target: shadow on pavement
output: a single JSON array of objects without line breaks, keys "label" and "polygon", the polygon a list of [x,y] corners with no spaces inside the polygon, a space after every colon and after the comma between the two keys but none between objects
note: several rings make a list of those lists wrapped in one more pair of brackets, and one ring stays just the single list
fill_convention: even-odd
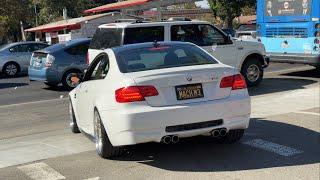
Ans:
[{"label": "shadow on pavement", "polygon": [[0,89],[14,88],[17,87],[26,86],[30,84],[25,83],[0,83]]},{"label": "shadow on pavement", "polygon": [[303,77],[316,78],[320,78],[320,71],[316,69],[312,69],[312,70],[301,71],[293,72],[285,74],[283,74],[281,75],[288,76]]},{"label": "shadow on pavement", "polygon": [[[184,140],[178,144],[174,145],[167,145],[152,143],[134,146],[129,148],[129,153],[122,157],[115,160],[126,161],[137,161],[139,163],[166,170],[174,171],[205,172],[234,171],[268,168],[311,164],[320,163],[320,156],[319,133],[308,129],[288,124],[278,122],[255,119],[252,119],[250,128],[240,143],[229,145],[216,143],[212,137],[197,137]],[[296,149],[304,152],[303,153],[288,157],[283,156],[260,149],[249,146],[241,143],[254,139],[260,139]]]},{"label": "shadow on pavement", "polygon": [[71,90],[68,90],[62,86],[58,86],[52,87],[47,86],[42,89],[47,90],[59,92],[68,92]]},{"label": "shadow on pavement", "polygon": [[279,92],[288,91],[293,90],[302,89],[306,88],[304,86],[310,85],[318,82],[314,80],[302,79],[296,79],[292,78],[288,77],[290,78],[265,78],[259,86],[255,87],[251,87],[249,88],[249,92],[250,96],[253,96],[267,94]]}]

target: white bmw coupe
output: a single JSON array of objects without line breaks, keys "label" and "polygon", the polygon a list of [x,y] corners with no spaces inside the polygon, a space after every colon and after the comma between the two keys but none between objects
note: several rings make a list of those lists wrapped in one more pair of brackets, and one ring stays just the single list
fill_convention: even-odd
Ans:
[{"label": "white bmw coupe", "polygon": [[[226,143],[233,143],[239,141],[249,124],[251,109],[249,96],[244,78],[233,68],[221,63],[201,48],[193,44],[178,42],[155,43],[150,43],[127,45],[106,50],[95,58],[77,87],[70,94],[70,128],[75,133],[82,132],[92,137],[96,144],[97,153],[104,158],[119,156],[124,150],[124,146],[150,142],[177,143],[182,138],[203,135],[210,135]],[[78,82],[78,78],[73,78],[74,83]]]}]

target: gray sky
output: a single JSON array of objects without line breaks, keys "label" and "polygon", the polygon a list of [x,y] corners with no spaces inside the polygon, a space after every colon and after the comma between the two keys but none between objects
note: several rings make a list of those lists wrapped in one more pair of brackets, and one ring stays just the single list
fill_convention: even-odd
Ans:
[{"label": "gray sky", "polygon": [[207,0],[202,0],[204,1],[198,2],[196,4],[201,6],[203,8],[209,8]]}]

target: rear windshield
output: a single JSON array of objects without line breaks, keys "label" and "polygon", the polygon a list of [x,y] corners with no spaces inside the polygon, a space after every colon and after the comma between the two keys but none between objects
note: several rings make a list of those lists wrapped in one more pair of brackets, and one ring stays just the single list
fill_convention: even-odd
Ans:
[{"label": "rear windshield", "polygon": [[130,28],[126,28],[125,31],[124,44],[132,44],[139,43],[152,42],[156,41],[159,42],[164,41],[164,27],[162,26],[157,26],[153,27],[146,27]]},{"label": "rear windshield", "polygon": [[93,37],[90,45],[90,49],[105,49],[113,47],[120,46],[122,42],[122,35],[123,29],[115,28],[98,28],[95,33]]},{"label": "rear windshield", "polygon": [[212,64],[216,64],[217,61],[199,48],[195,46],[190,45],[188,46],[163,46],[156,48],[143,48],[131,50],[124,50],[117,52],[117,59],[119,68],[122,73],[126,73],[143,71],[159,69],[168,68],[187,66],[199,65]]},{"label": "rear windshield", "polygon": [[256,31],[256,24],[247,24],[245,25],[240,25],[240,28],[239,26],[238,31]]}]

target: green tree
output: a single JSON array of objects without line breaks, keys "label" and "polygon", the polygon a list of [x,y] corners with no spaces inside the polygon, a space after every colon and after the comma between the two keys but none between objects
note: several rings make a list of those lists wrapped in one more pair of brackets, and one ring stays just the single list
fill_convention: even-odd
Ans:
[{"label": "green tree", "polygon": [[213,12],[215,17],[218,17],[226,22],[227,25],[230,29],[233,25],[233,19],[241,15],[243,7],[255,7],[256,5],[256,0],[208,0],[210,8],[211,8]]}]

